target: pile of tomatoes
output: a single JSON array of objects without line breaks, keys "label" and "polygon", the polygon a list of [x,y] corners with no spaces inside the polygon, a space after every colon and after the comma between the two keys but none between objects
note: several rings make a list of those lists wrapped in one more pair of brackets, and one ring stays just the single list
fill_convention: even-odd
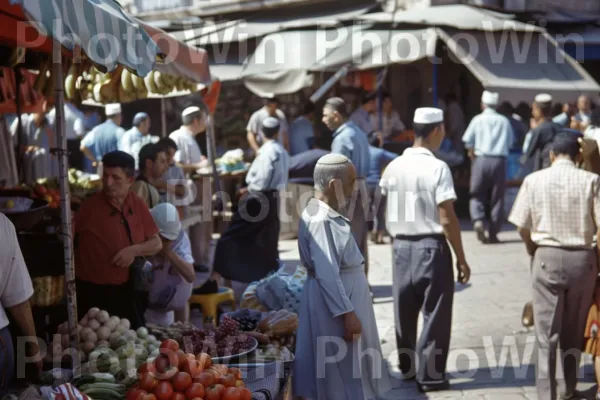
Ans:
[{"label": "pile of tomatoes", "polygon": [[56,208],[60,207],[60,193],[59,189],[52,189],[40,184],[36,184],[36,185],[32,187],[32,198],[38,198],[43,200],[48,203],[50,208]]},{"label": "pile of tomatoes", "polygon": [[159,356],[155,359],[140,366],[138,370],[139,380],[127,393],[126,400],[252,400],[251,391],[246,388],[239,369],[212,363],[211,357],[204,352],[197,355],[183,352],[176,341],[168,339],[161,343]]}]

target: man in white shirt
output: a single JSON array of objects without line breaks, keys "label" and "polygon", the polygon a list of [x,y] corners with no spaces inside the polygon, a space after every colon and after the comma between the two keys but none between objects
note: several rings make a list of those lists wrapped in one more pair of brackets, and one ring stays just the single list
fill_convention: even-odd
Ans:
[{"label": "man in white shirt", "polygon": [[[64,106],[64,118],[65,130],[67,141],[67,149],[69,152],[69,167],[81,170],[83,169],[84,156],[80,149],[80,142],[86,132],[84,125],[84,114],[72,103],[68,101],[65,101]],[[47,117],[51,125],[55,127],[56,109],[54,108],[48,113]]]},{"label": "man in white shirt", "polygon": [[[451,334],[451,322],[454,288],[454,276],[452,268],[452,256],[447,240],[451,245],[457,258],[458,281],[464,284],[469,281],[470,271],[463,249],[459,222],[454,210],[454,202],[457,198],[451,173],[447,164],[436,158],[432,152],[438,149],[444,138],[443,111],[436,108],[420,108],[415,111],[413,128],[415,132],[414,145],[388,165],[380,183],[383,194],[387,196],[387,223],[390,234],[394,237],[393,248],[394,252],[393,283],[397,344],[399,351],[399,367],[405,379],[416,379],[419,390],[426,392],[446,389],[449,385],[445,374]],[[417,342],[417,324],[420,309],[424,315],[424,324],[421,336]]]},{"label": "man in white shirt", "polygon": [[0,394],[4,394],[4,392],[9,386],[14,373],[14,365],[15,355],[11,335],[8,327],[9,323],[6,311],[8,311],[17,324],[22,336],[28,337],[26,350],[27,354],[17,354],[18,357],[28,356],[32,357],[37,356],[36,366],[41,373],[42,359],[39,353],[39,347],[29,299],[34,293],[32,283],[20,249],[14,226],[4,214],[0,213],[0,235],[2,242],[0,249],[0,380]]},{"label": "man in white shirt", "polygon": [[204,131],[205,127],[205,120],[199,107],[193,106],[185,109],[182,113],[182,126],[177,130],[171,133],[169,137],[175,142],[178,148],[174,158],[178,165],[182,168],[185,173],[189,174],[206,165],[206,158],[202,154],[196,138],[198,134]]},{"label": "man in white shirt", "polygon": [[290,148],[288,134],[288,126],[285,114],[278,108],[279,102],[276,97],[265,99],[265,106],[253,113],[248,122],[247,129],[247,139],[250,146],[254,153],[257,154],[259,149],[265,141],[265,138],[263,130],[263,121],[269,117],[276,118],[279,122],[278,140],[288,152]]}]

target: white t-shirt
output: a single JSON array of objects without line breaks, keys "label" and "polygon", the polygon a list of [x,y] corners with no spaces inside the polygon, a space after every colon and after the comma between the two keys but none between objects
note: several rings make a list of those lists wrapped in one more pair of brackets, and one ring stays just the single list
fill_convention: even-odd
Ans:
[{"label": "white t-shirt", "polygon": [[[248,122],[246,130],[255,134],[256,139],[259,146],[263,144],[264,140],[264,135],[262,129],[262,124],[264,120],[270,116],[268,111],[266,107],[262,107],[262,108],[253,113]],[[278,141],[283,144],[283,139],[282,134],[288,132],[288,126],[287,121],[285,115],[282,110],[276,109],[276,116],[280,124]]]},{"label": "white t-shirt", "polygon": [[444,161],[438,159],[428,150],[424,148],[407,148],[403,154],[388,165],[380,182],[383,191],[387,196],[387,226],[392,237],[399,235],[418,235],[443,234],[443,229],[440,222],[438,206],[448,200],[457,200],[453,180],[450,169]]},{"label": "white t-shirt", "polygon": [[202,160],[202,153],[196,139],[188,129],[182,126],[179,130],[172,132],[169,137],[177,144],[178,150],[174,156],[175,161],[181,164],[187,165],[200,163]]},{"label": "white t-shirt", "polygon": [[14,226],[4,214],[0,213],[0,238],[2,238],[0,245],[0,329],[5,328],[9,323],[5,309],[22,303],[28,300],[34,293],[32,284],[17,238]]}]

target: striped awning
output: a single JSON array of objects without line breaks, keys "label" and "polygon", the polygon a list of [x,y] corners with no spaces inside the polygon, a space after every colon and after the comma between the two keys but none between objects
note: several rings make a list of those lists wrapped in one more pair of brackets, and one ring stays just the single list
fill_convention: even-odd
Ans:
[{"label": "striped awning", "polygon": [[54,38],[69,50],[79,47],[94,63],[105,66],[110,72],[120,64],[134,71],[140,76],[144,77],[153,69],[160,52],[156,44],[139,24],[126,14],[115,0],[10,0],[10,4],[17,4],[22,7],[26,16],[34,23],[41,34]]}]

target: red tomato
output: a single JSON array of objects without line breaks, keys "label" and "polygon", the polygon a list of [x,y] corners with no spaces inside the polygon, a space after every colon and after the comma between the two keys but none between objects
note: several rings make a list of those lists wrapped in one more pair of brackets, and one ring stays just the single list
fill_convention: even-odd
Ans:
[{"label": "red tomato", "polygon": [[126,396],[126,400],[140,400],[141,396],[145,395],[146,393],[147,392],[139,388],[133,388],[129,390],[128,389]]},{"label": "red tomato", "polygon": [[205,400],[221,400],[221,398],[224,393],[225,389],[223,385],[218,384],[212,386],[207,389],[206,393]]},{"label": "red tomato", "polygon": [[227,388],[234,387],[236,384],[236,379],[233,375],[229,374],[227,374],[219,378],[219,383],[226,387]]},{"label": "red tomato", "polygon": [[241,388],[240,391],[240,400],[252,400],[252,393],[249,389],[245,388]]},{"label": "red tomato", "polygon": [[157,400],[154,394],[149,393],[145,393],[140,399],[141,400]]},{"label": "red tomato", "polygon": [[214,364],[216,365],[212,365],[210,368],[218,372],[219,376],[222,376],[227,374],[228,372],[228,368],[226,365],[218,364]]},{"label": "red tomato", "polygon": [[161,381],[156,388],[155,393],[157,400],[171,400],[171,399],[173,395],[173,387],[169,381]]},{"label": "red tomato", "polygon": [[205,353],[201,353],[196,356],[196,359],[202,363],[205,370],[212,366],[212,360],[209,354]]},{"label": "red tomato", "polygon": [[182,350],[178,350],[176,353],[176,354],[178,358],[178,362],[177,366],[179,369],[180,370],[184,370],[186,363],[187,365],[188,359],[186,355]]},{"label": "red tomato", "polygon": [[171,400],[187,400],[184,394],[183,393],[175,392],[172,397]]},{"label": "red tomato", "polygon": [[154,364],[148,362],[143,364],[138,368],[138,373],[141,374],[148,373],[152,374],[156,374],[156,368]]},{"label": "red tomato", "polygon": [[149,392],[153,392],[157,385],[158,385],[158,381],[154,375],[149,373],[145,373],[147,374],[143,374],[140,380],[139,384],[139,388],[145,391]]},{"label": "red tomato", "polygon": [[237,380],[235,385],[238,389],[245,388],[245,383],[241,380]]},{"label": "red tomato", "polygon": [[192,378],[188,373],[184,372],[178,372],[172,379],[173,387],[175,391],[180,392],[185,392],[192,384]]},{"label": "red tomato", "polygon": [[237,388],[231,387],[226,389],[223,395],[222,399],[225,400],[240,400],[241,394],[240,396],[240,392]]},{"label": "red tomato", "polygon": [[194,382],[199,383],[200,383],[206,388],[212,385],[216,384],[216,377],[213,373],[205,371],[193,379]]},{"label": "red tomato", "polygon": [[190,376],[194,378],[195,377],[202,373],[204,369],[202,365],[199,361],[195,360],[192,361],[188,360],[184,367],[184,371],[190,374]]},{"label": "red tomato", "polygon": [[172,352],[176,352],[180,349],[179,345],[175,340],[171,339],[165,339],[160,345],[160,349],[168,349],[172,351]]},{"label": "red tomato", "polygon": [[243,379],[242,378],[242,374],[240,369],[233,367],[231,368],[229,368],[228,372],[233,375],[236,379],[237,380]]},{"label": "red tomato", "polygon": [[192,400],[196,398],[203,398],[205,393],[205,391],[203,385],[198,383],[193,383],[188,389],[186,392],[186,397],[188,400]]},{"label": "red tomato", "polygon": [[160,355],[156,357],[154,364],[156,368],[157,374],[164,374],[169,369],[176,368],[178,365],[178,358],[176,353],[170,353],[168,356],[164,354],[160,354]]}]

